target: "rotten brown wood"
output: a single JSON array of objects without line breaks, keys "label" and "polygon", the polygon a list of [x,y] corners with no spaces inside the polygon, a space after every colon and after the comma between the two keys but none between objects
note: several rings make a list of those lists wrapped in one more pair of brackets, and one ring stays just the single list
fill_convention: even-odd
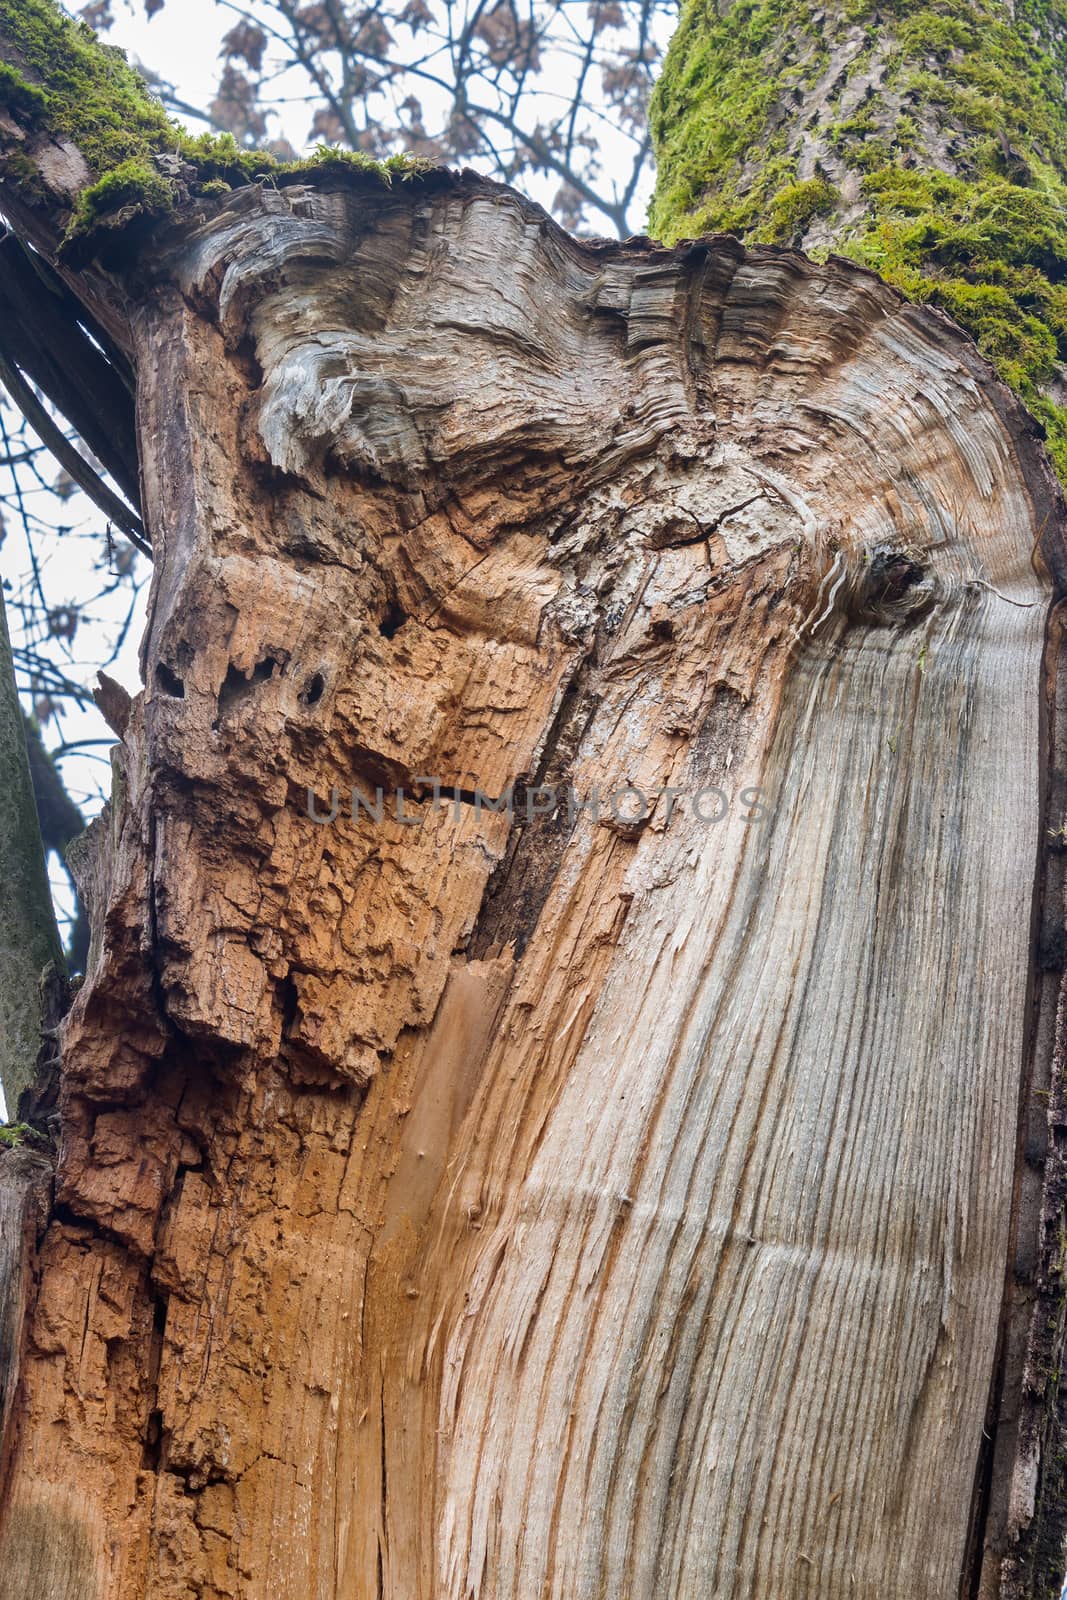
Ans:
[{"label": "rotten brown wood", "polygon": [[[1055,1253],[1062,1090],[1056,1014],[1063,971],[1057,632],[1047,620],[1066,573],[1061,505],[1034,425],[946,317],[914,307],[861,268],[718,238],[679,248],[575,242],[508,190],[442,174],[391,190],[345,174],[237,192],[173,226],[122,280],[136,369],[143,512],[157,558],[141,695],[129,711],[111,810],[81,854],[95,946],[65,1033],[61,1157],[25,1350],[0,1560],[19,1600],[535,1600],[944,1596],[1040,1593],[1022,1570],[1057,1448],[1041,1376],[1057,1351]],[[613,815],[607,797],[626,783],[657,799],[643,822]],[[538,811],[546,788],[602,806]],[[516,816],[478,805],[515,787]]]}]

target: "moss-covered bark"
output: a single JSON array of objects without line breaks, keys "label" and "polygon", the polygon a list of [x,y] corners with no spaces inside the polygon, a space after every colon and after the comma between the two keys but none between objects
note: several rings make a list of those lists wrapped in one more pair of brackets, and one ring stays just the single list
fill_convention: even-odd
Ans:
[{"label": "moss-covered bark", "polygon": [[812,253],[835,251],[870,265],[912,298],[942,306],[972,333],[985,355],[1044,424],[1059,473],[1067,481],[1067,192],[1067,6],[1054,0],[935,0],[917,5],[907,0],[736,0],[688,0],[653,102],[653,130],[660,167],[651,228],[668,241],[720,229],[747,239],[797,245]]},{"label": "moss-covered bark", "polygon": [[52,909],[39,824],[30,777],[21,709],[16,691],[6,619],[0,599],[0,770],[4,774],[0,790],[0,1041],[0,1076],[9,1116],[14,1117],[19,1095],[32,1079],[39,1049],[42,1004],[40,978],[50,962],[59,970],[63,964],[62,951]]}]

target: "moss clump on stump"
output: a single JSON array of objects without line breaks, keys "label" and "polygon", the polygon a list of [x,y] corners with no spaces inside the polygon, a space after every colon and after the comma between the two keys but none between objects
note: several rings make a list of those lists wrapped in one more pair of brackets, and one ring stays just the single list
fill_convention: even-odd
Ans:
[{"label": "moss clump on stump", "polygon": [[908,0],[827,0],[738,0],[720,13],[712,0],[688,0],[652,104],[652,128],[660,167],[651,228],[669,242],[708,231],[734,231],[749,242],[791,243],[817,254],[831,249],[870,266],[914,300],[940,305],[970,331],[984,354],[1045,426],[1056,469],[1067,483],[1067,238],[1067,3],[1017,0],[1013,13],[1002,0],[937,0],[917,7]]},{"label": "moss clump on stump", "polygon": [[[120,50],[102,44],[86,24],[69,18],[52,0],[0,0],[0,35],[14,46],[19,65],[0,61],[0,105],[29,131],[40,130],[75,144],[92,170],[95,181],[82,192],[70,224],[70,237],[82,235],[116,214],[166,215],[185,194],[216,195],[257,178],[279,181],[328,165],[341,164],[372,174],[383,182],[420,173],[433,164],[400,155],[380,164],[363,155],[320,147],[310,159],[282,164],[267,152],[240,148],[231,135],[191,135],[169,117]],[[179,179],[156,163],[159,157],[178,157],[183,170]],[[7,160],[8,176],[19,177],[10,167],[27,157],[16,154]]]}]

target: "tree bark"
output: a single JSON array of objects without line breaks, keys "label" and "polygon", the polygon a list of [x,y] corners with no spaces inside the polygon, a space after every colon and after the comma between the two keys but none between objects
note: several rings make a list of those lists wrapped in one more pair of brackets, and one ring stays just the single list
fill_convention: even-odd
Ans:
[{"label": "tree bark", "polygon": [[[720,237],[674,248],[570,240],[528,201],[471,175],[425,174],[394,184],[340,167],[196,199],[146,238],[117,230],[90,267],[62,269],[135,363],[143,517],[156,557],[143,680],[116,757],[116,792],[79,863],[94,930],[88,972],[65,1026],[56,1188],[33,1265],[22,1264],[18,1391],[8,1424],[0,1570],[16,1600],[471,1600],[1034,1596],[1052,1593],[1061,1299],[1063,864],[1059,597],[1067,572],[1062,501],[1035,424],[956,325],[851,263]],[[6,1256],[24,1264],[34,1211],[0,1207]],[[55,253],[55,221],[43,202],[26,213],[29,234]]]},{"label": "tree bark", "polygon": [[64,970],[63,953],[52,907],[40,829],[31,780],[23,718],[16,685],[5,609],[0,595],[0,765],[5,775],[0,802],[0,901],[5,907],[0,926],[0,1082],[10,1117],[14,1120],[20,1095],[32,1083],[40,1042],[49,973],[56,975]]}]

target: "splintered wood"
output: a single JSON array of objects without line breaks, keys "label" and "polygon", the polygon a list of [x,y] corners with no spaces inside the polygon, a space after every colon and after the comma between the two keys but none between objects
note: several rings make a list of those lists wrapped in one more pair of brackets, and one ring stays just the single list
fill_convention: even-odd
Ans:
[{"label": "splintered wood", "polygon": [[1056,496],[1033,426],[949,320],[907,304],[864,269],[719,238],[675,249],[572,241],[517,196],[467,176],[382,188],[341,175],[309,186],[250,187],[170,231],[145,261],[135,323],[144,508],[158,554],[144,671],[117,762],[115,798],[85,869],[96,929],[90,971],[65,1030],[62,1153],[21,1365],[0,1570],[25,1600],[949,1600],[968,1571],[997,1595],[1001,1558],[1033,1512],[1041,1445],[1023,1440],[1026,1325],[1004,1285],[1040,1245],[1041,1186],[1018,1178],[1020,1110],[1052,1049],[1030,969],[1047,760],[1045,622],[1063,562]]}]

